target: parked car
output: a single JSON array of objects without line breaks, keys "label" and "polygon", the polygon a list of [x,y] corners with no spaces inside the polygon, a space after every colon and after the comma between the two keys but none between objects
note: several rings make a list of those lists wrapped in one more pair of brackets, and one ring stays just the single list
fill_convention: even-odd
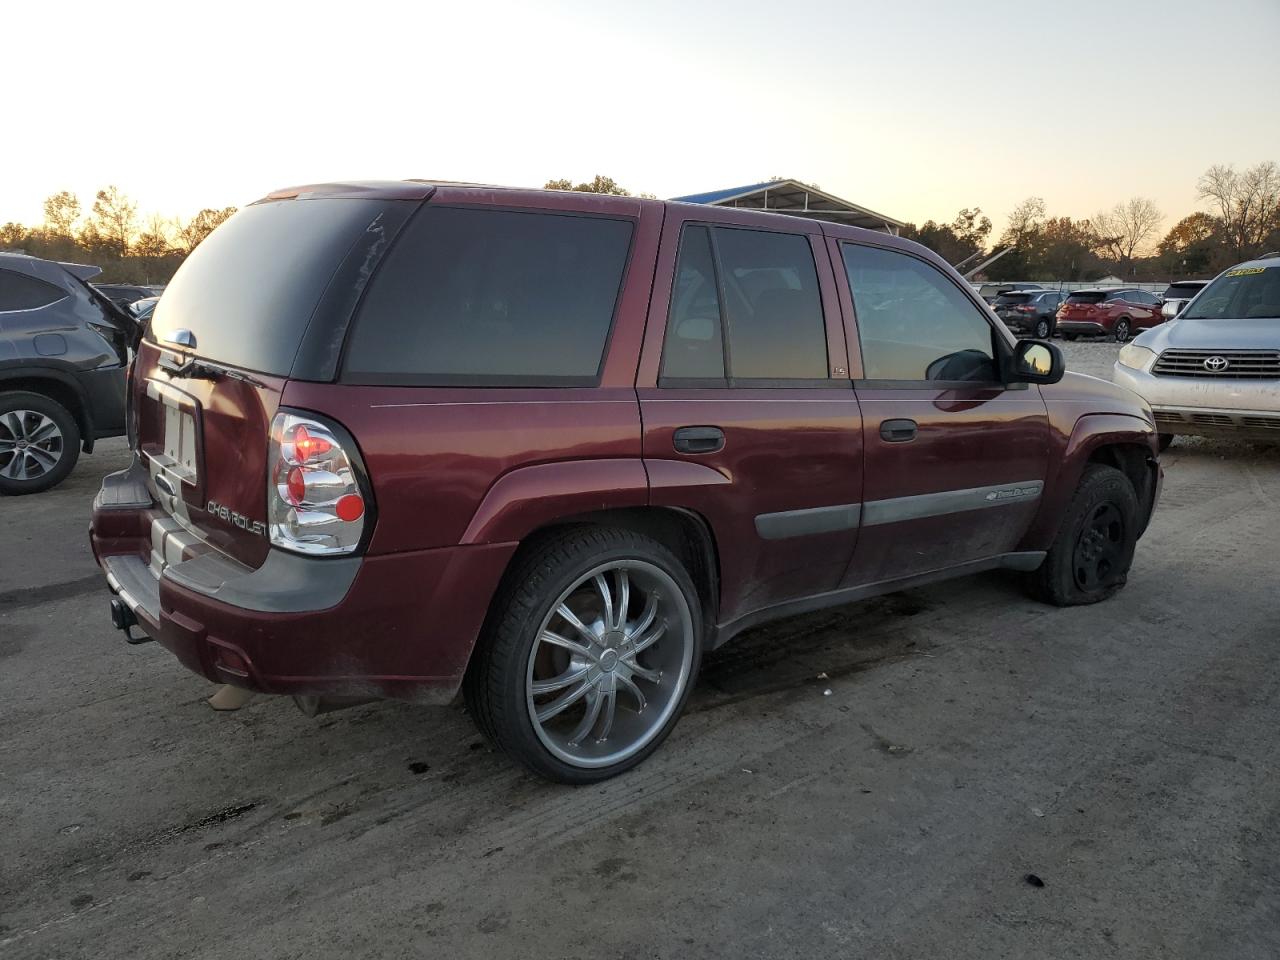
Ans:
[{"label": "parked car", "polygon": [[1005,283],[985,283],[978,288],[980,296],[989,304],[994,303],[997,297],[1006,293],[1024,290],[1036,290],[1043,289],[1040,284],[1024,282],[1007,282]]},{"label": "parked car", "polygon": [[159,301],[159,297],[148,297],[134,301],[128,308],[130,312],[138,323],[146,323],[149,319]]},{"label": "parked car", "polygon": [[155,310],[135,366],[136,463],[105,480],[92,516],[91,542],[111,590],[115,625],[155,639],[208,680],[275,694],[379,696],[442,704],[462,693],[479,728],[513,757],[548,778],[582,784],[624,771],[653,752],[680,716],[703,654],[759,622],[981,570],[1027,570],[1037,596],[1058,605],[1098,602],[1122,587],[1160,486],[1155,429],[1139,397],[1100,380],[1065,373],[1057,346],[1013,338],[945,261],[913,242],[851,227],[757,211],[599,195],[400,182],[323,185],[278,191],[229,218],[183,263]]},{"label": "parked car", "polygon": [[1056,332],[1056,313],[1069,295],[1064,291],[1027,291],[1005,293],[997,297],[992,308],[1011,331],[1031,333],[1036,339],[1050,339]]},{"label": "parked car", "polygon": [[1186,280],[1172,282],[1165,290],[1162,296],[1163,302],[1161,312],[1162,317],[1166,320],[1172,319],[1210,282],[1206,280]]},{"label": "parked car", "polygon": [[1121,350],[1114,372],[1114,381],[1140,394],[1152,405],[1163,449],[1179,434],[1249,439],[1280,443],[1280,256],[1247,262],[1224,272],[1209,284],[1176,319],[1147,332]]},{"label": "parked car", "polygon": [[1072,292],[1059,310],[1057,316],[1057,327],[1064,339],[1073,340],[1080,336],[1111,336],[1118,342],[1127,342],[1136,330],[1144,330],[1162,323],[1161,302],[1155,295],[1133,288],[1106,288]]},{"label": "parked car", "polygon": [[114,303],[123,308],[127,307],[138,300],[159,295],[154,287],[131,284],[94,284],[96,288]]},{"label": "parked car", "polygon": [[81,451],[92,452],[96,440],[122,434],[125,427],[125,378],[134,326],[130,318],[84,281],[100,272],[97,267],[48,261],[18,254],[0,253],[0,494],[37,493],[56,485],[71,472]]}]

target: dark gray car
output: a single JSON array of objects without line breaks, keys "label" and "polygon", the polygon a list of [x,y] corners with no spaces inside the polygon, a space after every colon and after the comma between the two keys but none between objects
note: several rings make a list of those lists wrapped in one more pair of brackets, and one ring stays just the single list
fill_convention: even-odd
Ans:
[{"label": "dark gray car", "polygon": [[91,452],[96,440],[126,432],[125,389],[126,372],[137,327],[131,317],[85,281],[101,272],[98,267],[54,262],[18,254],[0,253],[0,494],[34,493],[50,488],[69,475],[81,451]]},{"label": "dark gray car", "polygon": [[1069,295],[1065,291],[1029,290],[1020,292],[1010,292],[999,295],[993,304],[993,309],[1009,329],[1016,333],[1028,333],[1037,339],[1050,339],[1056,331],[1056,312]]}]

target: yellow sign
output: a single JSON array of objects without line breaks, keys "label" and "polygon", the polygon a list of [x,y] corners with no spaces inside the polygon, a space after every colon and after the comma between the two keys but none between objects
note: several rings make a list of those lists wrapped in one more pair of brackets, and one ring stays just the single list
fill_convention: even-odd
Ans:
[{"label": "yellow sign", "polygon": [[1233,277],[1260,274],[1265,272],[1267,268],[1263,267],[1247,267],[1230,270],[1224,275],[1227,277]]}]

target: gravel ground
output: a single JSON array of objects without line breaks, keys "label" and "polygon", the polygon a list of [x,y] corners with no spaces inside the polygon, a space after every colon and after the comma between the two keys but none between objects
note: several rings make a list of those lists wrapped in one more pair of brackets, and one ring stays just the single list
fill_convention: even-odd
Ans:
[{"label": "gravel ground", "polygon": [[[461,711],[381,703],[307,720],[286,701],[260,697],[235,714],[215,715],[202,703],[210,688],[155,646],[127,647],[106,621],[106,594],[84,543],[90,498],[102,474],[125,464],[123,443],[104,443],[57,492],[0,504],[0,958],[472,957],[988,957],[1265,958],[1280,956],[1280,740],[1280,668],[1275,647],[1280,451],[1181,439],[1166,455],[1165,499],[1140,547],[1128,587],[1110,603],[1064,611],[1026,601],[1010,576],[984,575],[794,619],[754,631],[709,659],[687,717],[661,751],[633,774],[576,791],[531,780],[485,747]],[[1066,344],[1071,368],[1108,377],[1116,344]]]}]

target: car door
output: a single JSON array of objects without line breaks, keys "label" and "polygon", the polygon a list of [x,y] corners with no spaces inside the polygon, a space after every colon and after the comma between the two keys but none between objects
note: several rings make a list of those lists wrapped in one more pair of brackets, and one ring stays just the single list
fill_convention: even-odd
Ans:
[{"label": "car door", "polygon": [[643,422],[643,450],[653,504],[690,510],[708,522],[718,547],[721,589],[719,619],[725,623],[773,605],[836,588],[852,555],[862,494],[862,432],[858,404],[852,388],[833,275],[817,223],[796,220],[794,230],[779,230],[773,217],[745,215],[746,222],[725,222],[727,212],[668,209],[637,386]]},{"label": "car door", "polygon": [[1004,384],[1000,375],[1012,347],[1010,338],[991,324],[986,313],[962,289],[956,279],[931,262],[908,252],[855,242],[839,242],[832,257],[845,268],[836,282],[846,284],[853,329],[849,333],[851,369],[864,423],[864,472],[862,526],[853,560],[842,584],[847,587],[891,580],[987,560],[1014,551],[1034,517],[1046,477],[1049,436],[1046,407],[1037,386]]}]

